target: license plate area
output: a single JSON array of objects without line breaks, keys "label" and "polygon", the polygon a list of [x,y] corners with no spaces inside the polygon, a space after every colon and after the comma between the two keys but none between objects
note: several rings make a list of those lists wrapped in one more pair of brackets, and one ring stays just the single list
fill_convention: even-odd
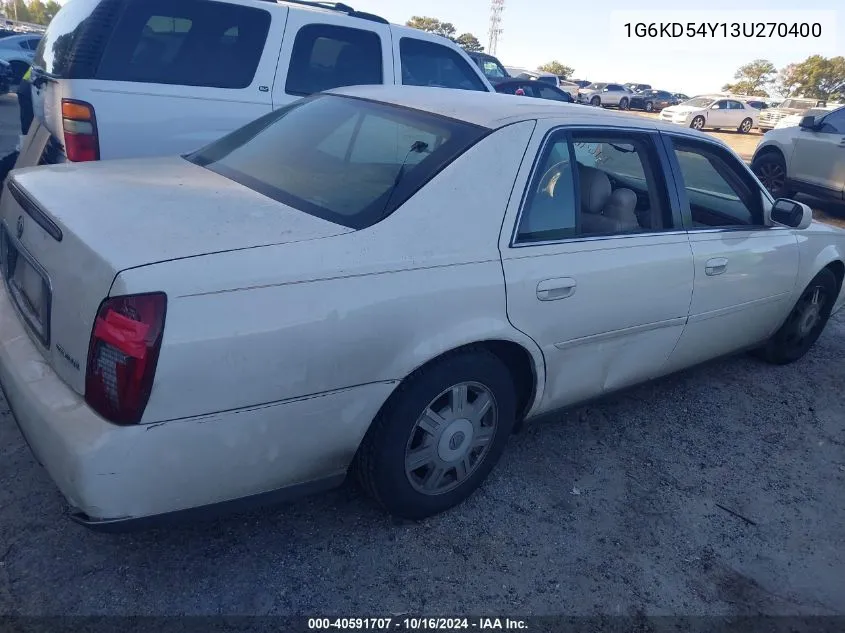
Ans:
[{"label": "license plate area", "polygon": [[10,297],[28,326],[44,346],[50,348],[50,326],[52,290],[47,273],[35,260],[25,247],[8,232],[6,224],[2,223],[0,227],[0,256],[3,278]]}]

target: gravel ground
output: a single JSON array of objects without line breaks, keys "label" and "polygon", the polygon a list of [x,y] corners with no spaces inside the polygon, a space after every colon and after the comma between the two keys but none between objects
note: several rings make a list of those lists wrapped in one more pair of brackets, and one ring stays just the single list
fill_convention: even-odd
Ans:
[{"label": "gravel ground", "polygon": [[[376,510],[354,485],[283,507],[187,527],[116,536],[91,533],[67,520],[62,498],[25,446],[4,400],[0,397],[0,614],[264,614],[353,615],[494,613],[499,614],[845,614],[845,400],[839,391],[845,380],[845,315],[836,316],[810,355],[793,366],[774,368],[743,356],[712,363],[532,425],[515,437],[487,484],[467,503],[446,514],[419,524],[395,523]],[[0,125],[0,143],[15,137]]]}]

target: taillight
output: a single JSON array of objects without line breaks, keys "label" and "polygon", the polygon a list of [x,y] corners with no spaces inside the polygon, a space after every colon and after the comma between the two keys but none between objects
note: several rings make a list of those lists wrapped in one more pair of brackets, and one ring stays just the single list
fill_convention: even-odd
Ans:
[{"label": "taillight", "polygon": [[86,375],[85,399],[89,406],[110,422],[124,425],[137,424],[141,419],[150,395],[161,345],[166,311],[167,298],[163,292],[110,298],[103,302],[96,317],[90,342]]},{"label": "taillight", "polygon": [[62,99],[62,117],[65,142],[65,152],[68,159],[73,162],[83,162],[99,160],[100,155],[97,124],[93,106],[85,102],[67,99]]}]

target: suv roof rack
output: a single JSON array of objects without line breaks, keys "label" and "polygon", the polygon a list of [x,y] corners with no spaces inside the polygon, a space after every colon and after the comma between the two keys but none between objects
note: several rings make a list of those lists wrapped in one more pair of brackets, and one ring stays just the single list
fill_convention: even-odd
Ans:
[{"label": "suv roof rack", "polygon": [[291,4],[315,8],[325,9],[344,13],[348,16],[371,21],[383,24],[390,24],[387,20],[377,15],[369,13],[357,11],[348,5],[338,2],[329,2],[314,0],[265,0],[270,2],[279,3]]}]

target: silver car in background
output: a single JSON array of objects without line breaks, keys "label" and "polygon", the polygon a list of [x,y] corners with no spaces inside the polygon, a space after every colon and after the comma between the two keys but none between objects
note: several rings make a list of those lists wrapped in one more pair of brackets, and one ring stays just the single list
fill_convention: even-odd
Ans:
[{"label": "silver car in background", "polygon": [[803,115],[806,111],[819,105],[818,101],[814,99],[794,98],[788,98],[777,107],[771,107],[761,112],[759,119],[758,126],[761,131],[767,131],[775,128],[780,121],[792,115]]},{"label": "silver car in background", "polygon": [[622,84],[601,82],[594,82],[587,86],[578,90],[578,102],[592,105],[605,107],[610,106],[617,107],[622,110],[628,110],[631,98],[635,94]]}]

